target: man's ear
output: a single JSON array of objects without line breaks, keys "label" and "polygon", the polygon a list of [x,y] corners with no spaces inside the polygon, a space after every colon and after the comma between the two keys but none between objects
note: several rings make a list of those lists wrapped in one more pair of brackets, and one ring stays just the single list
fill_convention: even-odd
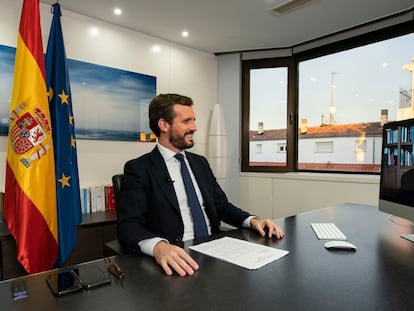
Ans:
[{"label": "man's ear", "polygon": [[158,121],[158,127],[160,128],[161,132],[167,132],[169,130],[170,126],[170,125],[164,118],[160,118]]}]

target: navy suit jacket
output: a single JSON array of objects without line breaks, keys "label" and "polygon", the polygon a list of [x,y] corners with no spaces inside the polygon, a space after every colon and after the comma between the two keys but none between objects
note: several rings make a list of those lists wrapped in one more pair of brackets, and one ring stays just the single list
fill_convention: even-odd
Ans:
[{"label": "navy suit jacket", "polygon": [[[156,146],[152,151],[138,158],[129,161],[125,164],[119,203],[117,207],[118,225],[118,238],[122,246],[128,250],[140,253],[138,242],[144,239],[159,237],[167,239],[170,243],[181,244],[184,231],[184,227],[175,191],[164,160]],[[212,233],[220,232],[220,220],[237,227],[241,227],[244,221],[250,214],[236,207],[230,203],[216,180],[206,158],[197,154],[186,152],[187,158],[197,182],[204,200],[205,210],[210,221]]]}]

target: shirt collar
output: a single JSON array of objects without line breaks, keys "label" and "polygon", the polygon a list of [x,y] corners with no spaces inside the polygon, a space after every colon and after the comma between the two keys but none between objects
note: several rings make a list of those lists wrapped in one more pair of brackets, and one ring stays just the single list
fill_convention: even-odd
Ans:
[{"label": "shirt collar", "polygon": [[[172,158],[176,159],[174,157],[176,153],[177,152],[172,151],[169,149],[165,147],[157,142],[157,146],[163,158],[166,162],[172,159]],[[183,154],[185,158],[186,156],[184,151],[183,151],[180,153]]]}]

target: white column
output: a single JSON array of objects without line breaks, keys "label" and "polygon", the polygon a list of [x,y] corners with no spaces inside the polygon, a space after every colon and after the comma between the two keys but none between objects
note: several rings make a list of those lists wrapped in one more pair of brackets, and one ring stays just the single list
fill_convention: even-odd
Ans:
[{"label": "white column", "polygon": [[225,126],[223,113],[220,105],[215,103],[212,113],[210,124],[209,134],[208,141],[208,159],[211,167],[220,185],[224,188],[227,175],[227,138]]}]

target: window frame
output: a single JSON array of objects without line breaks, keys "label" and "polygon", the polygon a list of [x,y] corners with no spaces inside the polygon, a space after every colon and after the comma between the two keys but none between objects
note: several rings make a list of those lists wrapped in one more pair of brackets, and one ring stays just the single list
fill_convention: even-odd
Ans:
[{"label": "window frame", "polygon": [[242,64],[242,162],[241,160],[242,171],[256,171],[272,172],[274,167],[265,165],[261,166],[255,165],[253,166],[249,164],[249,160],[250,142],[249,137],[250,125],[250,70],[255,69],[259,69],[283,67],[287,68],[288,75],[287,88],[287,111],[286,120],[287,127],[286,144],[287,148],[286,153],[286,166],[277,166],[278,171],[292,171],[294,161],[293,157],[295,153],[295,145],[291,143],[294,141],[295,122],[294,111],[298,110],[291,106],[298,101],[291,98],[295,95],[294,88],[290,86],[295,85],[296,74],[294,71],[294,59],[291,57],[279,57],[281,58],[269,59],[263,59],[243,61]]},{"label": "window frame", "polygon": [[[246,52],[242,54],[241,60],[242,88],[241,93],[242,97],[241,156],[241,172],[299,172],[357,174],[378,175],[379,173],[348,171],[316,170],[298,169],[298,151],[299,123],[298,114],[299,105],[298,101],[299,85],[298,81],[299,75],[298,69],[300,62],[374,43],[414,33],[414,8],[358,26],[288,48]],[[287,149],[286,166],[249,165],[250,138],[249,134],[250,126],[250,77],[249,72],[253,69],[287,67],[288,71],[287,125],[286,143]]]}]

